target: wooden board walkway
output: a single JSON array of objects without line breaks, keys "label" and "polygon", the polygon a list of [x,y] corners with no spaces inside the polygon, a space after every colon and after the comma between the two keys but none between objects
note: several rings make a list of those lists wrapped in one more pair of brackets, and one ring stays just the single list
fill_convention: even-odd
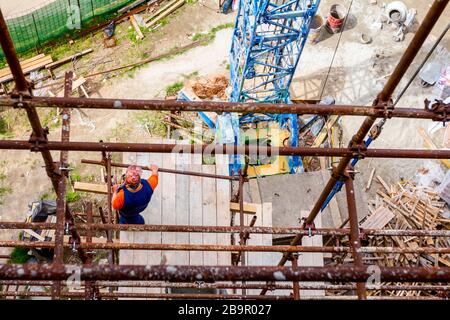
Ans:
[{"label": "wooden board walkway", "polygon": [[[159,184],[158,185],[147,208],[142,214],[147,224],[194,225],[230,225],[230,181],[159,172]],[[231,252],[226,252],[173,251],[149,250],[120,250],[120,264],[153,265],[231,265]],[[144,165],[155,164],[163,168],[218,174],[228,174],[228,162],[226,157],[217,156],[216,165],[202,165],[202,155],[180,154],[134,153],[125,153],[123,159],[125,163]],[[177,244],[230,244],[230,237],[226,234],[201,233],[120,232],[120,242],[131,242]],[[120,292],[139,292],[158,293],[165,289],[127,288],[120,288]],[[152,143],[174,143],[176,140],[164,139],[153,139]],[[150,171],[144,171],[143,178],[149,178]],[[176,141],[176,143],[189,143],[186,141]]]}]

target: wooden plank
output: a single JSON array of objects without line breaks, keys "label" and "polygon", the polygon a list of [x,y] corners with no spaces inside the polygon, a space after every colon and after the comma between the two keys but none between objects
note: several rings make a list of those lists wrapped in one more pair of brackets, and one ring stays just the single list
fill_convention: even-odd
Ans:
[{"label": "wooden plank", "polygon": [[[45,57],[45,54],[40,54],[25,60],[20,61],[20,64],[22,68],[32,65],[35,61],[39,60]],[[8,65],[4,68],[0,69],[0,77],[2,77],[11,74],[11,72],[9,67]]]},{"label": "wooden plank", "polygon": [[147,23],[151,20],[155,18],[162,13],[172,6],[178,1],[175,0],[170,2],[163,7],[158,10],[151,16],[145,20],[144,19],[145,23]]},{"label": "wooden plank", "polygon": [[44,237],[32,230],[28,229],[23,229],[24,232],[37,239],[40,241],[45,241],[45,237]]},{"label": "wooden plank", "polygon": [[[262,205],[262,226],[272,227],[272,202],[264,202]],[[275,262],[276,258],[278,255],[277,253],[269,252],[262,252],[262,261],[263,265],[271,265],[275,266],[278,262],[278,261]],[[271,246],[273,242],[272,239],[273,238],[271,234],[262,234],[262,245],[267,245]],[[278,256],[281,258],[281,255]]]},{"label": "wooden plank", "polygon": [[[53,61],[51,57],[49,56],[47,56],[43,58],[39,60],[38,60],[28,67],[23,68],[23,73],[26,74],[27,74],[33,71],[38,70],[44,67]],[[0,78],[0,83],[3,82],[5,82],[13,80],[13,77],[11,73]]]},{"label": "wooden plank", "polygon": [[[304,252],[299,255],[298,264],[300,266],[324,266],[324,260],[323,253],[309,253]],[[301,242],[302,246],[323,246],[323,241],[322,236],[317,235],[310,237],[303,237]],[[300,296],[325,296],[325,290],[300,290]],[[316,228],[322,228],[322,222],[321,215],[318,215],[314,221]],[[301,218],[309,216],[310,210],[301,210],[300,214]],[[323,284],[323,282],[307,282],[313,284]]]},{"label": "wooden plank", "polygon": [[45,66],[46,69],[52,69],[67,63],[72,61],[80,57],[89,53],[93,52],[93,50],[94,49],[90,48],[88,49],[87,49],[72,55],[61,59],[46,65]]},{"label": "wooden plank", "polygon": [[[176,202],[176,197],[178,193],[178,188],[176,177],[174,174],[160,173],[160,177],[161,185],[159,186],[162,193],[162,224],[167,225],[175,225],[176,223]],[[172,251],[162,251],[162,260],[167,264],[177,264],[177,256],[178,252]],[[175,160],[172,154],[168,153],[162,155],[163,165],[164,168],[175,169]],[[176,244],[176,233],[170,233],[162,233],[162,243],[167,244]],[[164,139],[164,143],[174,144],[176,140]]]},{"label": "wooden plank", "polygon": [[169,15],[180,7],[184,5],[185,1],[183,0],[181,0],[175,3],[166,10],[159,15],[158,16],[154,16],[155,18],[153,19],[148,23],[145,25],[149,28],[156,24],[158,22],[162,19]]},{"label": "wooden plank", "polygon": [[365,190],[368,191],[370,189],[373,179],[375,172],[375,168],[373,168],[371,172],[368,180],[367,183]]},{"label": "wooden plank", "polygon": [[144,36],[134,16],[132,14],[129,19],[131,24],[135,30],[136,33],[138,38],[142,40],[144,37]]},{"label": "wooden plank", "polygon": [[367,219],[361,224],[361,228],[368,229],[381,229],[385,227],[395,216],[395,215],[392,211],[387,208],[383,206],[381,206],[375,210],[374,213],[367,217]]},{"label": "wooden plank", "polygon": [[377,175],[376,177],[377,179],[387,192],[390,193],[391,191],[388,184],[380,177],[382,176]]},{"label": "wooden plank", "polygon": [[[217,226],[216,200],[216,184],[214,179],[206,178],[202,178],[203,202],[203,225],[208,226]],[[217,265],[217,261],[218,257],[217,252],[204,252],[204,264],[212,266]],[[217,244],[217,233],[205,233],[203,236],[203,244]],[[202,173],[215,174],[215,165],[202,165]]]},{"label": "wooden plank", "polygon": [[[86,79],[84,77],[80,76],[81,77],[77,77],[77,79],[73,81],[72,86],[72,92],[76,90],[81,87],[83,91],[84,90],[85,92],[83,85],[86,81]],[[57,97],[63,97],[64,95],[64,90],[65,89],[61,90],[57,93]],[[88,97],[86,92],[83,93]]]},{"label": "wooden plank", "polygon": [[[189,225],[203,225],[202,202],[202,177],[190,176],[189,179],[189,191],[190,195],[189,200]],[[189,254],[189,265],[204,265],[204,253],[199,251],[191,251]],[[190,171],[201,172],[202,168],[202,154],[192,154],[192,163],[190,167]],[[189,240],[191,244],[203,244],[203,233],[189,233]]]},{"label": "wooden plank", "polygon": [[[175,211],[176,209],[175,222],[178,225],[190,225],[190,199],[191,195],[189,187],[189,181],[190,177],[186,175],[171,175],[175,177],[176,185],[174,189],[176,194],[175,199],[176,204]],[[191,154],[181,153],[182,154],[171,155],[174,160],[176,169],[181,170],[189,170],[191,163]],[[189,265],[190,255],[188,251],[178,251],[175,264],[182,264]],[[189,233],[176,233],[175,240],[177,244],[185,244],[190,242]],[[189,144],[189,140],[178,140],[176,144]]]},{"label": "wooden plank", "polygon": [[[249,214],[254,215],[256,212],[256,204],[250,203],[245,203],[244,201],[244,208],[243,206],[244,212],[245,214]],[[240,207],[239,203],[235,202],[230,202],[230,209],[231,211],[240,212]]]},{"label": "wooden plank", "polygon": [[[428,134],[427,134],[422,126],[417,126],[418,131],[422,138],[423,138],[425,147],[428,149],[435,150],[439,150],[439,149]],[[448,168],[450,168],[450,160],[446,159],[440,159],[440,162],[446,166]]]},{"label": "wooden plank", "polygon": [[[221,179],[216,179],[217,199],[217,225],[222,226],[226,226],[230,225],[230,221],[231,217],[230,212],[230,205],[231,189],[230,181]],[[229,166],[228,155],[219,155],[215,155],[216,163],[216,173],[219,175],[229,175]],[[231,265],[231,252],[218,252],[218,265]],[[229,234],[217,234],[217,244],[231,244],[230,238]]]},{"label": "wooden plank", "polygon": [[[263,265],[263,254],[265,253],[259,252],[246,252],[246,265],[251,266],[259,266]],[[246,241],[248,245],[262,245],[263,239],[262,241],[263,234],[250,234],[250,238]],[[257,204],[257,210],[256,214],[257,219],[254,226],[263,226],[262,208],[262,204]],[[247,295],[259,295],[260,290],[251,289],[247,290]],[[247,215],[245,217],[245,226],[249,226],[253,216]]]},{"label": "wooden plank", "polygon": [[74,190],[76,191],[93,193],[102,194],[107,194],[107,186],[106,184],[102,184],[88,183],[76,181],[74,184]]},{"label": "wooden plank", "polygon": [[[339,116],[337,115],[331,115],[328,120],[322,128],[319,133],[316,137],[311,147],[320,147],[320,146],[324,141],[328,135],[328,133],[334,125],[339,118]],[[303,161],[304,166],[308,165],[312,158],[313,157],[305,157],[304,156]]]}]

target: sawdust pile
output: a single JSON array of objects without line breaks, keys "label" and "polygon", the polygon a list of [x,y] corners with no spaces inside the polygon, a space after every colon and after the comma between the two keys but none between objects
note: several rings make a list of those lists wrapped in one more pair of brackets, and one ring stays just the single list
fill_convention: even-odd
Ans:
[{"label": "sawdust pile", "polygon": [[211,79],[201,79],[192,85],[192,90],[199,98],[204,99],[211,99],[215,97],[226,100],[226,89],[229,83],[228,79],[224,76],[218,76]]}]

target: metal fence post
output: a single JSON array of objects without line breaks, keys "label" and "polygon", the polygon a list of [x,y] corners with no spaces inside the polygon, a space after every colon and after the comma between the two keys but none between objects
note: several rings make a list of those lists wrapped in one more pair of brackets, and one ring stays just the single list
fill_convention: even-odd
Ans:
[{"label": "metal fence post", "polygon": [[39,33],[37,27],[36,21],[35,18],[34,13],[32,13],[32,17],[34,25],[36,35],[37,39],[38,46],[39,48],[38,52],[40,53],[42,50],[41,41],[40,43]]}]

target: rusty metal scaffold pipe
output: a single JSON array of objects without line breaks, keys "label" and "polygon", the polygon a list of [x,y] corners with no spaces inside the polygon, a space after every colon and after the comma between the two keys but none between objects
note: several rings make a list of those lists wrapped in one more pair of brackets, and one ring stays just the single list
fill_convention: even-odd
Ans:
[{"label": "rusty metal scaffold pipe", "polygon": [[[364,265],[362,256],[359,250],[361,248],[359,228],[354,187],[352,177],[348,177],[345,182],[346,196],[348,209],[348,213],[350,224],[350,245],[352,249],[353,258],[355,266],[361,267]],[[357,282],[357,291],[358,299],[362,300],[366,300],[365,283],[363,282]]]},{"label": "rusty metal scaffold pipe", "polygon": [[0,12],[0,43],[2,48],[10,70],[16,85],[16,89],[17,93],[21,93],[25,95],[29,95],[30,91],[30,85],[26,79],[21,67],[18,57],[17,57],[13,42],[11,37],[5,20],[1,9]]},{"label": "rusty metal scaffold pipe", "polygon": [[[353,116],[370,116],[380,118],[386,117],[384,110],[377,108],[368,106],[346,105],[322,105],[302,103],[290,104],[253,103],[237,102],[188,101],[164,100],[109,99],[99,98],[78,98],[72,97],[68,98],[54,97],[33,97],[33,99],[25,100],[28,106],[39,108],[50,108],[61,107],[65,105],[71,108],[94,109],[135,110],[173,111],[192,112],[202,111],[217,112],[236,112],[255,113],[288,114],[346,115]],[[450,115],[439,114],[430,110],[415,108],[402,108],[404,107],[389,112],[389,117],[427,119],[438,121],[448,121]],[[18,99],[5,97],[0,99],[0,106],[17,107]]]},{"label": "rusty metal scaffold pipe", "polygon": [[[166,282],[140,281],[136,282],[130,281],[97,281],[96,284],[99,287],[121,287],[144,288],[191,288],[196,289],[200,288],[209,289],[259,289],[266,288],[270,290],[282,289],[287,290],[292,290],[293,286],[289,284],[273,284],[269,285],[262,283],[246,283],[245,285],[234,283],[194,283],[172,282]],[[419,291],[446,291],[450,290],[450,285],[414,285],[402,284],[392,285],[378,284],[376,285],[368,284],[365,290],[379,290],[396,291],[400,290]],[[356,286],[352,284],[339,285],[329,284],[317,284],[302,283],[298,286],[302,290],[355,290]],[[51,281],[29,280],[0,280],[0,285],[38,286],[51,286]],[[88,281],[81,281],[80,285],[86,285]],[[69,284],[62,280],[62,285]]]},{"label": "rusty metal scaffold pipe", "polygon": [[[47,141],[47,133],[42,126],[36,109],[32,106],[26,105],[22,102],[25,99],[31,102],[31,89],[29,84],[26,80],[15,51],[14,45],[7,27],[2,11],[0,9],[0,43],[12,74],[16,86],[13,95],[17,96],[15,107],[24,107],[26,111],[28,119],[32,128],[32,135],[30,140],[40,143]],[[44,161],[47,174],[51,180],[55,193],[57,191],[59,180],[59,173],[55,166],[51,153],[47,150],[40,150]],[[65,105],[61,105],[62,108]]]},{"label": "rusty metal scaffold pipe", "polygon": [[348,148],[319,148],[297,147],[276,147],[254,146],[238,146],[213,144],[195,145],[173,144],[160,144],[126,143],[92,142],[70,142],[48,141],[44,143],[31,143],[27,141],[19,140],[0,140],[0,149],[29,150],[33,151],[54,150],[87,151],[91,152],[98,151],[121,152],[180,153],[207,154],[213,155],[217,154],[242,155],[264,155],[271,156],[275,155],[288,156],[328,156],[342,157],[351,159],[355,157],[380,158],[400,158],[423,159],[445,159],[450,158],[450,150],[401,149],[369,149],[365,150]]},{"label": "rusty metal scaffold pipe", "polygon": [[[348,247],[330,246],[329,247],[319,246],[278,245],[274,246],[266,245],[225,245],[203,244],[193,245],[195,244],[172,244],[150,243],[121,243],[117,242],[111,243],[83,243],[77,244],[77,248],[108,250],[112,249],[141,250],[156,250],[179,251],[226,251],[269,252],[287,252],[291,253],[302,252],[318,252],[341,253],[351,253],[352,249]],[[431,254],[435,253],[444,254],[450,254],[450,248],[444,247],[362,247],[357,250],[358,253],[400,253],[423,254]],[[48,241],[0,241],[0,247],[13,247],[18,246],[26,248],[54,248],[55,244]],[[68,248],[74,247],[70,242],[63,245]]]},{"label": "rusty metal scaffold pipe", "polygon": [[[250,295],[244,296],[236,294],[177,294],[155,293],[137,293],[123,292],[105,293],[101,292],[97,294],[99,298],[106,299],[129,298],[142,299],[146,298],[151,299],[195,299],[234,300],[293,300],[293,296],[269,295],[271,296],[259,295]],[[367,300],[399,300],[416,301],[445,300],[439,297],[423,296],[369,296]],[[35,292],[23,291],[21,292],[0,292],[0,296],[12,296],[35,297],[47,297],[50,295],[45,292]],[[301,300],[356,300],[357,296],[303,296]],[[67,292],[62,294],[62,297],[73,298],[82,298],[84,294],[77,292]]]},{"label": "rusty metal scaffold pipe", "polygon": [[[230,226],[176,225],[153,225],[147,224],[141,225],[137,225],[98,223],[89,224],[85,223],[75,223],[76,228],[80,231],[94,230],[99,231],[111,230],[122,231],[155,232],[178,232],[221,233],[235,233],[242,230],[246,233],[265,234],[295,234],[299,233],[305,235],[344,236],[350,234],[350,229],[346,228],[317,228],[309,230],[302,229],[301,227],[283,227],[245,226],[241,228],[240,226]],[[425,230],[381,229],[366,229],[360,228],[360,233],[365,236],[405,236],[428,237],[450,237],[450,230]],[[0,221],[0,229],[24,229],[41,230],[56,229],[56,223],[40,223],[18,222]]]},{"label": "rusty metal scaffold pipe", "polygon": [[[298,267],[296,271],[289,267],[241,266],[223,266],[149,265],[145,266],[127,265],[102,265],[88,266],[41,264],[0,264],[0,278],[6,280],[67,280],[73,273],[75,269],[80,276],[80,280],[153,280],[183,282],[203,281],[207,282],[222,281],[347,281],[355,282],[366,281],[373,273],[372,269],[368,267],[344,266],[322,267]],[[380,282],[450,282],[450,267],[379,267]]]},{"label": "rusty metal scaffold pipe", "polygon": [[[229,180],[234,180],[238,181],[240,177],[211,174],[199,172],[188,171],[171,169],[163,168],[158,168],[159,172],[176,174],[185,175],[195,176],[211,178]],[[82,159],[80,163],[89,164],[100,165],[104,165],[103,161],[98,161],[86,159]],[[114,167],[126,168],[130,166],[132,164],[117,163],[111,162],[111,166]],[[139,166],[144,170],[149,170],[151,169],[147,166]]]}]

